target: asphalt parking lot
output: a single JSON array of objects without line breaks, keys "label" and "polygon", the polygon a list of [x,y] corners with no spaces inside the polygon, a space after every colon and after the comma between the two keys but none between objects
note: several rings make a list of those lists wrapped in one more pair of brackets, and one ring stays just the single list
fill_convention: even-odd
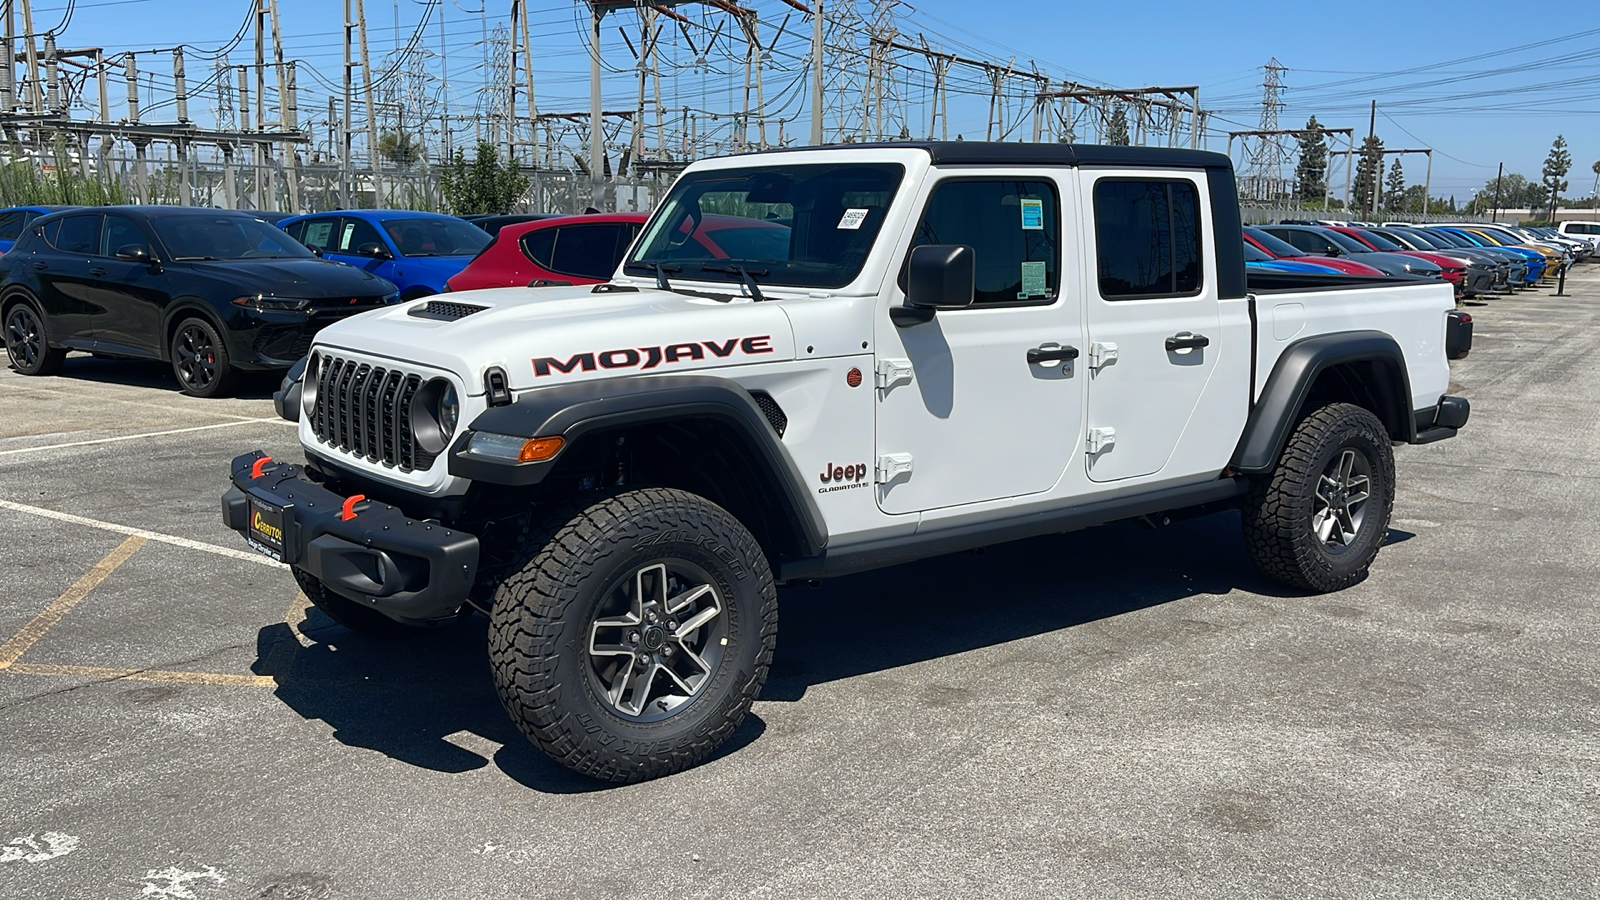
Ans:
[{"label": "asphalt parking lot", "polygon": [[1578,268],[1563,299],[1548,288],[1475,306],[1476,350],[1452,368],[1474,418],[1458,440],[1398,450],[1400,485],[1390,540],[1368,581],[1336,596],[1297,597],[1255,573],[1228,513],[1153,532],[1122,524],[785,591],[776,668],[753,714],[716,760],[684,774],[636,786],[603,788],[549,762],[508,723],[490,687],[482,620],[404,644],[366,641],[307,609],[287,571],[252,554],[218,520],[227,460],[249,448],[294,457],[294,429],[272,417],[269,381],[249,384],[242,399],[204,402],[180,395],[162,367],[73,357],[60,378],[28,379],[0,370],[0,898],[889,897],[1592,896],[1600,882],[1600,536],[1600,406],[1600,263]]}]

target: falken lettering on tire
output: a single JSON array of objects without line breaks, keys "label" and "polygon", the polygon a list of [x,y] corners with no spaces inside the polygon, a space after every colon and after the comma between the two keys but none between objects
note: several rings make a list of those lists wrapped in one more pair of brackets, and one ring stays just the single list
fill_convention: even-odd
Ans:
[{"label": "falken lettering on tire", "polygon": [[760,355],[774,352],[770,334],[727,339],[723,341],[706,341],[635,348],[622,348],[596,352],[577,353],[564,360],[554,357],[539,357],[531,359],[536,378],[548,376],[555,372],[566,374],[597,371],[598,368],[651,370],[664,363],[676,363],[686,360],[704,360],[709,352],[712,358],[730,358],[736,350],[745,355]]}]

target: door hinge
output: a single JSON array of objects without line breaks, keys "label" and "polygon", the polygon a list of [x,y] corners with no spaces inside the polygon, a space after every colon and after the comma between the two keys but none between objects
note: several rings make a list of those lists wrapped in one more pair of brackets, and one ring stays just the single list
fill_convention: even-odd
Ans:
[{"label": "door hinge", "polygon": [[1086,443],[1087,453],[1091,455],[1098,454],[1112,447],[1115,443],[1115,427],[1094,427],[1089,430]]},{"label": "door hinge", "polygon": [[913,455],[908,453],[882,454],[877,458],[876,467],[876,482],[882,484],[887,484],[902,474],[910,474],[913,469]]},{"label": "door hinge", "polygon": [[881,389],[887,389],[900,383],[910,381],[913,376],[913,367],[910,359],[903,359],[884,358],[878,360],[875,371],[876,377],[876,388]]},{"label": "door hinge", "polygon": [[1118,359],[1118,347],[1116,343],[1102,342],[1091,342],[1089,349],[1089,367],[1093,370],[1097,370]]}]

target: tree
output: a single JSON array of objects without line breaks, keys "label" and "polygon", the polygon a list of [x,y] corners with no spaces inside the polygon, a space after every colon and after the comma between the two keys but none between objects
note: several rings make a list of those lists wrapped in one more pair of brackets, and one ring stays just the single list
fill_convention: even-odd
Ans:
[{"label": "tree", "polygon": [[475,159],[469,164],[462,149],[457,149],[454,157],[441,170],[441,186],[446,202],[453,213],[458,215],[479,214],[505,214],[519,200],[528,187],[528,179],[512,164],[500,164],[495,146],[487,141],[479,141]]},{"label": "tree", "polygon": [[1377,192],[1383,169],[1383,141],[1374,135],[1365,139],[1360,149],[1352,190],[1352,200],[1353,208],[1361,210],[1363,218],[1371,218],[1376,209]]},{"label": "tree", "polygon": [[378,145],[379,152],[386,161],[397,169],[408,170],[422,158],[423,145],[411,133],[391,131],[380,134]]},{"label": "tree", "polygon": [[1126,109],[1123,104],[1117,103],[1114,107],[1106,127],[1105,136],[1105,144],[1127,146],[1130,142]]},{"label": "tree", "polygon": [[1328,149],[1325,135],[1319,130],[1321,126],[1313,115],[1305,125],[1305,130],[1312,133],[1299,136],[1299,159],[1295,172],[1296,190],[1303,203],[1310,203],[1326,196],[1327,188]]},{"label": "tree", "polygon": [[1397,157],[1390,168],[1385,183],[1385,209],[1389,211],[1405,211],[1407,201],[1405,180],[1403,172],[1401,160]]},{"label": "tree", "polygon": [[1563,135],[1558,134],[1542,169],[1543,185],[1548,191],[1549,217],[1545,220],[1554,222],[1556,209],[1560,193],[1568,188],[1569,184],[1565,179],[1571,167],[1572,159]]}]

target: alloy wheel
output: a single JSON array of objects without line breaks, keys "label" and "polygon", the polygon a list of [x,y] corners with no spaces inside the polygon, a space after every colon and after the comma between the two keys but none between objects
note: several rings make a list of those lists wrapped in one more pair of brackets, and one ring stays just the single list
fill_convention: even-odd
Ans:
[{"label": "alloy wheel", "polygon": [[1371,464],[1365,455],[1354,449],[1344,448],[1332,459],[1318,480],[1310,526],[1326,549],[1334,553],[1341,552],[1354,542],[1366,517],[1366,506],[1371,494]]},{"label": "alloy wheel", "polygon": [[179,377],[188,388],[198,391],[203,390],[215,380],[217,374],[216,349],[206,331],[197,324],[188,324],[180,330],[175,347],[178,357],[175,368]]},{"label": "alloy wheel", "polygon": [[11,360],[18,368],[27,368],[35,366],[44,351],[41,325],[37,316],[31,308],[24,304],[18,304],[6,318],[5,335],[6,349]]},{"label": "alloy wheel", "polygon": [[667,560],[644,565],[609,591],[590,630],[588,646],[589,673],[597,694],[616,714],[635,721],[655,721],[670,716],[694,700],[711,681],[726,646],[726,618],[721,600],[709,574],[687,561]]}]

